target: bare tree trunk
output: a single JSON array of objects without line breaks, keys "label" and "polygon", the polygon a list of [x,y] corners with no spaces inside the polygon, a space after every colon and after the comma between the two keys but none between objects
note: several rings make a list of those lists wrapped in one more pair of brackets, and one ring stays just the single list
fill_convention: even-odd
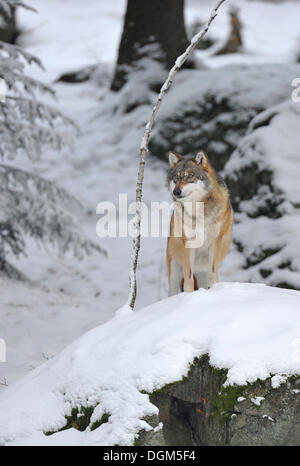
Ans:
[{"label": "bare tree trunk", "polygon": [[163,63],[167,70],[171,68],[177,56],[181,54],[186,48],[188,44],[184,21],[184,0],[128,0],[123,30],[115,73],[111,86],[112,90],[116,91],[120,90],[126,81],[126,77],[128,72],[128,67],[132,66],[142,58],[150,55],[157,60]]},{"label": "bare tree trunk", "polygon": [[183,54],[176,59],[175,64],[171,69],[167,78],[160,91],[156,104],[154,105],[150,119],[146,125],[142,142],[140,148],[140,159],[136,190],[136,212],[134,220],[134,230],[136,234],[133,243],[133,249],[131,257],[130,271],[129,276],[130,285],[128,303],[133,310],[135,304],[137,291],[136,274],[138,258],[140,248],[141,234],[141,207],[144,172],[145,162],[148,149],[149,140],[156,116],[160,107],[162,101],[173,81],[176,75],[188,57],[190,56],[194,49],[207,32],[211,24],[217,15],[219,8],[226,0],[220,0],[216,7],[212,12],[210,17],[204,28],[192,38],[191,42]]}]

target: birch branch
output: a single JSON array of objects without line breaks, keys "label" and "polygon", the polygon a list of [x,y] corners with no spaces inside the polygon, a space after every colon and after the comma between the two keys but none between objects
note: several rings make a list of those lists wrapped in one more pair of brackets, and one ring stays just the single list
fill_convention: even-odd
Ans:
[{"label": "birch branch", "polygon": [[149,140],[156,116],[161,105],[162,101],[171,85],[177,73],[198,44],[206,34],[217,15],[219,9],[226,0],[220,0],[217,5],[211,13],[210,17],[203,29],[193,37],[189,45],[183,54],[178,57],[159,93],[157,100],[153,108],[150,119],[146,125],[140,149],[140,158],[136,189],[136,211],[134,221],[134,228],[135,236],[133,242],[133,246],[130,265],[129,284],[129,293],[128,304],[133,310],[134,308],[137,291],[137,285],[136,274],[141,238],[141,208],[142,194],[144,175],[145,162],[148,149]]}]

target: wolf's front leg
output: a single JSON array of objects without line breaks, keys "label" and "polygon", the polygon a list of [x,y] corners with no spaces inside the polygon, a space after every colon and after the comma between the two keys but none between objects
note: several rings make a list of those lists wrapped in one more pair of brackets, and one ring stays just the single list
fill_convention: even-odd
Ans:
[{"label": "wolf's front leg", "polygon": [[194,266],[195,254],[195,250],[190,248],[185,248],[184,253],[184,265],[183,269],[184,275],[184,291],[186,292],[190,292],[194,291]]}]

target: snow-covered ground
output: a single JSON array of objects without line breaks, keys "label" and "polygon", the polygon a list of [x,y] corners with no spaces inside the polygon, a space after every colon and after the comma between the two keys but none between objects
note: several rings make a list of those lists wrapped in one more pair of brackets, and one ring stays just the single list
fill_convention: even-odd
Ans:
[{"label": "snow-covered ground", "polygon": [[[8,385],[59,351],[85,331],[109,320],[117,309],[126,301],[128,289],[128,268],[131,242],[130,238],[98,239],[95,230],[97,219],[95,212],[96,206],[101,200],[117,202],[119,193],[127,193],[129,202],[134,199],[138,149],[143,131],[143,125],[150,111],[149,106],[142,106],[134,112],[121,116],[119,112],[112,113],[107,81],[101,88],[95,81],[75,85],[58,83],[54,85],[59,99],[58,106],[73,118],[81,129],[73,150],[65,149],[62,153],[44,152],[41,161],[35,164],[20,159],[15,162],[54,181],[79,199],[90,210],[89,220],[84,227],[89,235],[101,244],[108,252],[107,258],[94,254],[79,262],[71,256],[60,257],[48,246],[45,250],[28,240],[28,256],[11,262],[36,284],[32,285],[1,282],[1,316],[0,337],[5,338],[7,346],[7,363],[0,363],[0,382],[6,379]],[[87,65],[100,63],[105,71],[111,71],[116,58],[125,7],[125,0],[90,0],[84,3],[80,0],[31,0],[31,4],[38,9],[38,14],[20,11],[20,23],[25,32],[21,39],[27,49],[41,58],[46,67],[45,74],[34,68],[29,72],[51,83],[63,72],[72,71]],[[300,6],[297,2],[286,2],[282,5],[257,2],[239,2],[242,7],[242,19],[246,26],[245,42],[248,53],[242,56],[229,56],[225,58],[209,58],[205,52],[198,52],[210,66],[217,66],[236,61],[286,62],[293,51],[299,33],[298,22]],[[165,238],[143,239],[138,277],[139,281],[137,309],[167,296],[165,262]],[[164,186],[166,167],[162,162],[148,159],[146,168],[144,200],[147,202],[169,200],[169,196]],[[186,14],[188,22],[206,17],[213,2],[199,2],[188,0]],[[222,11],[213,26],[212,34],[221,39],[226,31],[228,18]],[[229,253],[224,265],[229,278],[239,280],[239,273]],[[4,393],[8,388],[1,385],[0,390]]]},{"label": "snow-covered ground", "polygon": [[126,6],[126,0],[103,1],[89,0],[84,3],[80,0],[32,0],[29,4],[37,10],[37,15],[25,10],[19,11],[19,19],[20,25],[23,30],[22,43],[36,55],[41,58],[46,69],[46,74],[36,70],[38,77],[53,82],[61,73],[73,71],[85,66],[102,63],[113,64],[117,58],[118,44],[121,35],[123,18]]},{"label": "snow-covered ground", "polygon": [[[184,293],[162,301],[134,313],[126,307],[121,308],[110,321],[88,332],[69,346],[56,357],[46,362],[4,392],[0,398],[0,444],[19,445],[132,445],[139,430],[152,428],[142,418],[157,413],[157,407],[150,402],[147,394],[169,383],[180,380],[186,374],[195,357],[208,353],[212,366],[229,369],[224,386],[235,384],[242,385],[272,376],[271,382],[274,388],[286,381],[286,376],[300,373],[300,322],[298,317],[300,305],[300,292],[273,288],[259,284],[219,283],[210,290],[200,290],[194,293]],[[72,428],[48,435],[44,433],[55,432],[66,425],[66,419],[76,407],[80,411],[81,407],[93,407],[89,426],[82,432]],[[105,412],[107,421],[94,430],[91,426],[101,419]]]}]

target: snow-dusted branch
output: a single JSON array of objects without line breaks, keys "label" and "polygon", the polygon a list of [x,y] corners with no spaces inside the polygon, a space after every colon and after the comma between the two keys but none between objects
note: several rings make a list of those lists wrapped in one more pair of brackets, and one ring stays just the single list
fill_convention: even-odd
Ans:
[{"label": "snow-dusted branch", "polygon": [[133,248],[131,257],[129,281],[130,281],[130,286],[128,304],[133,310],[135,303],[137,290],[136,275],[137,266],[141,237],[140,229],[141,225],[141,205],[143,184],[145,163],[148,147],[149,140],[156,116],[161,105],[163,99],[171,85],[175,76],[184,63],[207,32],[211,24],[217,15],[219,9],[226,0],[220,0],[212,12],[208,21],[203,29],[193,37],[185,52],[177,58],[175,64],[170,71],[167,79],[163,85],[158,96],[156,103],[153,108],[150,119],[146,125],[140,149],[140,159],[136,190],[136,212],[134,222],[135,237],[133,241]]},{"label": "snow-dusted branch", "polygon": [[4,80],[6,87],[6,93],[4,101],[0,102],[0,156],[13,160],[21,151],[33,160],[39,159],[42,148],[46,144],[57,150],[71,142],[71,129],[74,125],[70,118],[60,112],[55,108],[42,102],[39,98],[45,93],[55,98],[55,93],[50,87],[35,79],[25,74],[26,64],[35,64],[43,68],[39,59],[16,45],[7,44],[0,41],[0,77]]}]

